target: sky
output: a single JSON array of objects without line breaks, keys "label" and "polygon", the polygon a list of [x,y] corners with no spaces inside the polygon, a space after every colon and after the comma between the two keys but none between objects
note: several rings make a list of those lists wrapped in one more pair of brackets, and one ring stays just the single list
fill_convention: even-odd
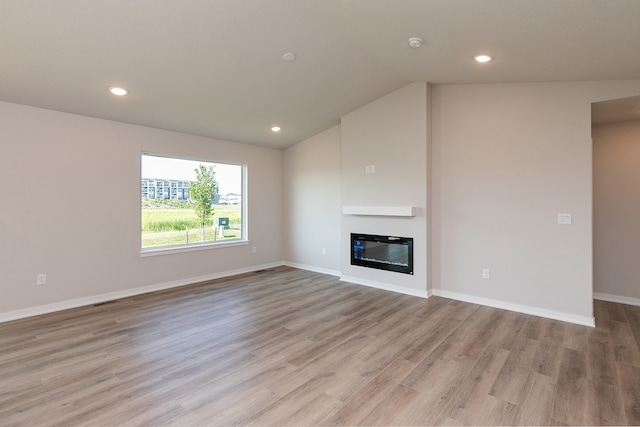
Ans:
[{"label": "sky", "polygon": [[196,181],[196,174],[195,170],[199,165],[214,166],[215,178],[218,183],[219,194],[224,195],[231,193],[237,194],[241,194],[242,186],[242,166],[229,164],[215,163],[200,161],[177,159],[143,154],[141,157],[141,178],[170,179]]}]

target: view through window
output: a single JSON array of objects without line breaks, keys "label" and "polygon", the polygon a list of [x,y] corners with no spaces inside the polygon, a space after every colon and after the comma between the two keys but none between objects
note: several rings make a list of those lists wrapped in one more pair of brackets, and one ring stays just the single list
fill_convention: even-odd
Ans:
[{"label": "view through window", "polygon": [[210,162],[172,158],[149,154],[141,154],[141,249],[202,245],[244,239],[243,220],[243,181],[244,169],[243,165]]}]

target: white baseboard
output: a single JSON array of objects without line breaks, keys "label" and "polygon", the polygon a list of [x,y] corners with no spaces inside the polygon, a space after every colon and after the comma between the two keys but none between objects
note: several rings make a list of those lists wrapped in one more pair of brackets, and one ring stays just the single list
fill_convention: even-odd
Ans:
[{"label": "white baseboard", "polygon": [[535,307],[511,303],[503,301],[479,297],[453,292],[436,289],[434,289],[432,294],[437,296],[491,307],[547,318],[591,327],[595,327],[595,319],[591,317],[575,315],[566,313],[543,309]]},{"label": "white baseboard", "polygon": [[[339,277],[342,281],[423,298],[427,298],[432,295],[523,313],[593,327],[595,322],[593,317],[579,316],[522,305],[435,289],[427,291],[418,290],[347,276],[342,276],[339,271],[324,269],[312,266],[288,262],[275,262],[200,276],[187,278],[169,282],[80,298],[18,310],[0,313],[0,323],[36,316],[142,294],[179,287],[274,267],[285,265],[292,267]],[[599,293],[592,294],[595,299],[632,305],[640,306],[640,299]]]},{"label": "white baseboard", "polygon": [[314,266],[285,261],[284,265],[294,268],[315,272],[328,275],[335,276],[340,276],[341,272],[336,270],[326,269]]},{"label": "white baseboard", "polygon": [[636,298],[609,294],[602,293],[598,293],[594,292],[593,294],[593,298],[599,300],[605,301],[625,304],[629,305],[640,306],[640,298]]},{"label": "white baseboard", "polygon": [[63,301],[55,303],[18,310],[0,313],[0,323],[36,316],[59,311],[80,307],[132,296],[179,287],[221,278],[228,277],[283,265],[283,262],[277,262],[266,264],[253,266],[244,268],[188,278],[147,286],[119,291]]},{"label": "white baseboard", "polygon": [[430,292],[421,290],[417,290],[388,284],[387,283],[372,281],[354,277],[348,276],[341,276],[340,279],[342,281],[375,288],[404,294],[423,298],[427,298],[430,296]]}]

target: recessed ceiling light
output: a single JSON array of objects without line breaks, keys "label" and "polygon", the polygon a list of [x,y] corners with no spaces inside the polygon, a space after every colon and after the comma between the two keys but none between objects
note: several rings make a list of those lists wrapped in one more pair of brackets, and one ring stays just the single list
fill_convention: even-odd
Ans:
[{"label": "recessed ceiling light", "polygon": [[474,57],[474,60],[480,63],[486,63],[492,61],[493,58],[491,56],[485,55],[478,55]]},{"label": "recessed ceiling light", "polygon": [[274,132],[278,132],[282,129],[278,126],[273,126],[272,128],[271,126],[271,131]]},{"label": "recessed ceiling light", "polygon": [[413,37],[408,39],[408,41],[411,48],[418,48],[422,45],[424,41],[420,38],[416,37]]},{"label": "recessed ceiling light", "polygon": [[119,87],[110,87],[109,90],[112,94],[118,96],[122,96],[127,95],[128,91],[126,89]]},{"label": "recessed ceiling light", "polygon": [[287,52],[283,55],[282,59],[287,62],[291,62],[295,60],[296,58],[296,54],[292,52]]}]

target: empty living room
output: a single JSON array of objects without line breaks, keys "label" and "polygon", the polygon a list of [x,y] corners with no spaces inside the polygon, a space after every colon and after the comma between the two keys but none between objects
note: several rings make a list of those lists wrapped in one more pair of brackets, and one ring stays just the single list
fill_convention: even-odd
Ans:
[{"label": "empty living room", "polygon": [[0,426],[232,426],[640,425],[640,55],[640,2],[633,0],[143,0],[139,1],[7,0],[0,1],[0,181],[3,185],[0,242]]}]

